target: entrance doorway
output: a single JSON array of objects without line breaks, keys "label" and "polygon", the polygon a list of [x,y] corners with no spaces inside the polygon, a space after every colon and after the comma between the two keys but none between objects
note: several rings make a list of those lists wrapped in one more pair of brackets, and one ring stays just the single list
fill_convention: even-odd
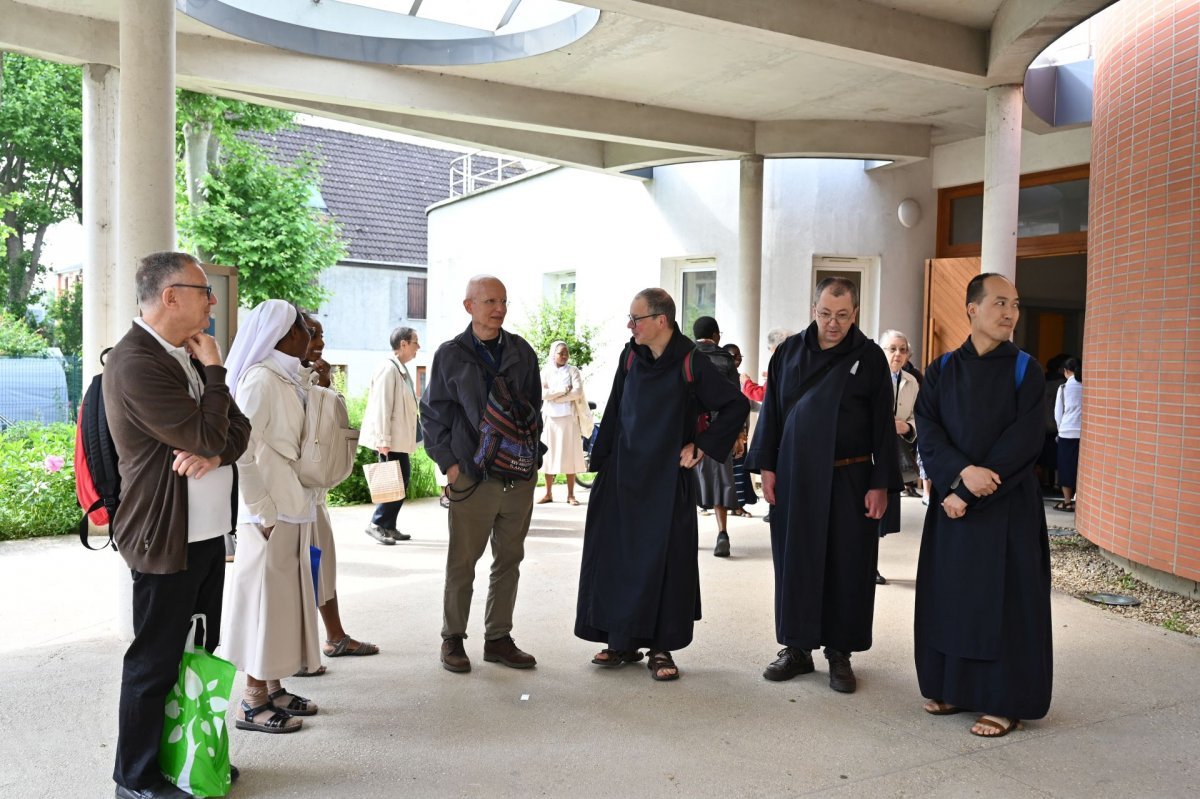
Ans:
[{"label": "entrance doorway", "polygon": [[[1014,333],[1014,344],[1031,354],[1044,366],[1056,355],[1064,353],[1079,357],[1082,352],[1086,289],[1086,254],[1018,258],[1016,280],[1021,299],[1021,315]],[[965,310],[966,284],[981,271],[981,259],[977,257],[932,259],[926,262],[925,302],[926,318],[922,344],[922,367],[944,353],[958,348],[969,335],[970,329]]]}]

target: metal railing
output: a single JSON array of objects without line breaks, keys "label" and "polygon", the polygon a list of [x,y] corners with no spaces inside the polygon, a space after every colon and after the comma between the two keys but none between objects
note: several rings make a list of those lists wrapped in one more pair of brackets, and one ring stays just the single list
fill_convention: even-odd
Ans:
[{"label": "metal railing", "polygon": [[466,154],[452,161],[450,167],[450,192],[452,197],[462,196],[487,187],[493,186],[524,173],[519,160],[495,155],[485,155],[477,152]]}]

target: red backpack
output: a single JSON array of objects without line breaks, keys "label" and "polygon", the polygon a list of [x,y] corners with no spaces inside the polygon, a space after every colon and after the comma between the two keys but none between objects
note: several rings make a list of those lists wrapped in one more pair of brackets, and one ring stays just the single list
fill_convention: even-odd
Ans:
[{"label": "red backpack", "polygon": [[[97,550],[105,547],[91,547],[88,541],[89,521],[98,526],[109,526],[107,545],[115,549],[111,520],[120,500],[120,478],[116,448],[108,427],[102,393],[102,375],[96,375],[92,380],[80,406],[77,422],[75,452],[75,474],[77,499],[84,512],[78,526],[81,543],[89,549]],[[108,351],[107,348],[101,355],[101,366]]]}]

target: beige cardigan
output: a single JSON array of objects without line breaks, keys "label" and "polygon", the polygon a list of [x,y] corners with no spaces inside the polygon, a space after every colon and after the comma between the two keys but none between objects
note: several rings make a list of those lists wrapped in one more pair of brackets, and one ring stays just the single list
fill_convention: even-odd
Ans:
[{"label": "beige cardigan", "polygon": [[919,385],[914,376],[907,372],[902,370],[900,374],[899,386],[893,381],[894,396],[896,400],[895,418],[909,423],[912,427],[910,434],[901,437],[910,443],[916,440],[916,427],[914,413],[916,399],[919,389]]},{"label": "beige cardigan", "polygon": [[407,369],[393,356],[380,363],[372,377],[359,440],[360,446],[376,449],[386,447],[391,451],[409,453],[415,451],[417,444],[416,434],[418,419],[417,401],[410,377],[406,380]]}]

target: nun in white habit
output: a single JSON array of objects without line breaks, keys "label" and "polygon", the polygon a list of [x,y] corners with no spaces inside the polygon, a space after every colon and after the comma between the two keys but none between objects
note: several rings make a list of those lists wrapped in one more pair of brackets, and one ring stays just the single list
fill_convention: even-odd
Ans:
[{"label": "nun in white habit", "polygon": [[315,715],[317,704],[286,690],[279,681],[303,669],[316,670],[321,664],[310,550],[316,516],[315,491],[301,485],[292,464],[299,459],[304,423],[306,392],[300,381],[300,360],[306,353],[311,335],[296,307],[282,300],[267,300],[250,311],[238,332],[227,360],[228,385],[252,425],[250,443],[238,463],[240,501],[238,520],[238,544],[222,638],[222,654],[247,674],[245,694],[235,714],[237,728],[272,733],[295,732],[302,724],[296,716]]}]

